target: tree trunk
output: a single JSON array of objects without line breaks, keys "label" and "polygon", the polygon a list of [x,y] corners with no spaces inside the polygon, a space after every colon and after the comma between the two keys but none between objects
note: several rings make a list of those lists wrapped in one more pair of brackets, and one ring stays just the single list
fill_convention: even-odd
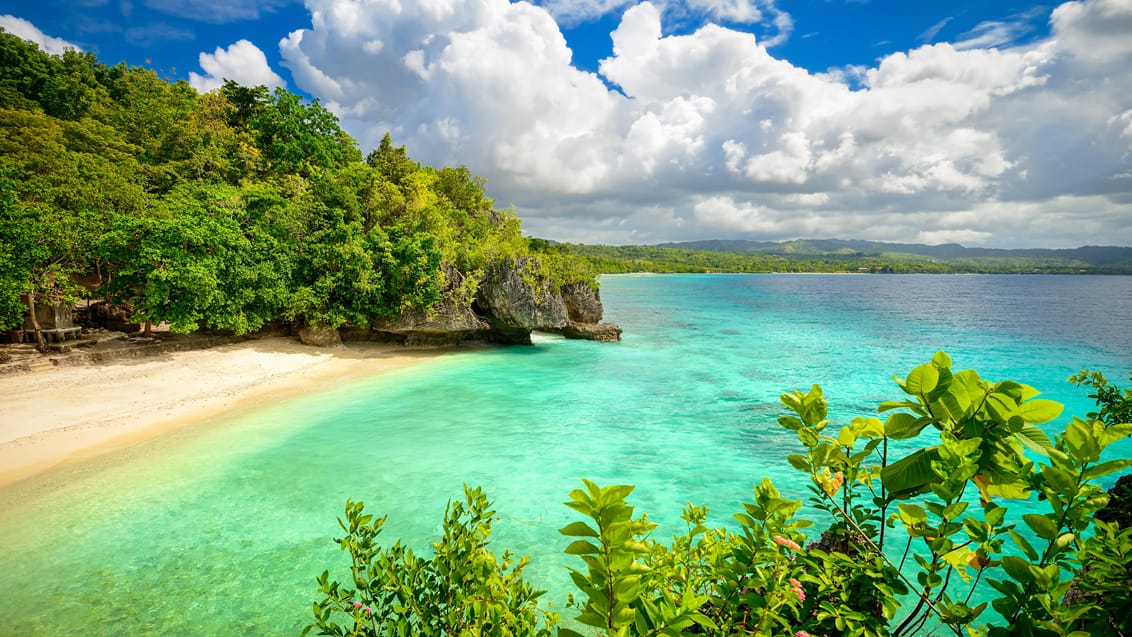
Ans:
[{"label": "tree trunk", "polygon": [[152,334],[152,325],[151,321],[147,320],[144,322],[143,337],[150,337]]},{"label": "tree trunk", "polygon": [[35,338],[36,350],[42,353],[47,353],[47,347],[35,310],[35,292],[30,290],[27,293],[27,304],[31,320]]}]

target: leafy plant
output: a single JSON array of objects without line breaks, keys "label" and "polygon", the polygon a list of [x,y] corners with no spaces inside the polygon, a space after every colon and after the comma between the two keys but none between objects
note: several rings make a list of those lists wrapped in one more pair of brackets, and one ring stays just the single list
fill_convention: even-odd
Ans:
[{"label": "leafy plant", "polygon": [[538,599],[544,592],[534,589],[521,577],[529,559],[516,559],[507,551],[499,559],[488,549],[495,513],[482,489],[465,487],[464,501],[450,502],[445,511],[442,539],[433,544],[433,557],[424,559],[399,542],[385,549],[376,542],[386,518],[365,514],[362,502],[348,501],[339,524],[347,535],[334,541],[350,555],[352,588],[342,585],[325,571],[317,579],[323,598],[312,606],[315,619],[301,634],[366,636],[387,635],[463,636],[548,635],[559,617],[538,607]]}]

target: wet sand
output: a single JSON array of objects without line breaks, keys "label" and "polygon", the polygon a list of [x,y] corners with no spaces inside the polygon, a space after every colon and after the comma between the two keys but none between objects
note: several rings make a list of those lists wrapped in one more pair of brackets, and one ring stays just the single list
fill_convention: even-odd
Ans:
[{"label": "wet sand", "polygon": [[114,451],[229,411],[252,409],[298,395],[330,389],[348,380],[398,369],[435,357],[441,352],[410,350],[394,345],[353,343],[345,347],[322,349],[302,345],[293,339],[278,337],[94,366],[64,367],[0,378],[0,486],[11,484],[62,465]]}]

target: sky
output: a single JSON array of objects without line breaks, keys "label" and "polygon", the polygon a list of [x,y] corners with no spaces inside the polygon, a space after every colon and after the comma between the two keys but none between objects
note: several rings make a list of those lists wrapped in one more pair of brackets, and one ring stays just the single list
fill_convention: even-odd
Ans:
[{"label": "sky", "polygon": [[690,0],[684,2],[616,0],[298,0],[0,0],[0,26],[56,54],[68,46],[95,53],[108,64],[144,65],[205,92],[230,79],[248,85],[280,86],[322,102],[367,153],[388,130],[416,161],[436,166],[464,164],[484,178],[497,207],[514,206],[528,234],[558,241],[621,244],[713,239],[839,238],[1009,248],[1132,244],[1132,0],[1089,0],[1044,4],[1007,0]]}]

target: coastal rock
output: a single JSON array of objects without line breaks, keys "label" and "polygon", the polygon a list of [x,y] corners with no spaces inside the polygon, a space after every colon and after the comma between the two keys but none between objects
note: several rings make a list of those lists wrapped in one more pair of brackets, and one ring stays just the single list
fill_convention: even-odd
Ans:
[{"label": "coastal rock", "polygon": [[529,344],[531,330],[550,331],[559,331],[566,327],[568,321],[567,310],[561,295],[554,292],[548,283],[528,279],[523,276],[530,264],[530,259],[518,259],[513,268],[503,264],[491,270],[480,284],[473,305],[473,310],[485,319],[490,326],[489,338],[504,343]]},{"label": "coastal rock", "polygon": [[603,342],[611,342],[621,340],[622,329],[615,324],[606,322],[600,323],[579,323],[571,321],[563,331],[563,335],[567,338],[574,339],[589,340]]},{"label": "coastal rock", "polygon": [[561,295],[567,310],[569,322],[595,324],[600,323],[603,317],[603,307],[598,289],[588,284],[580,282],[564,285]]},{"label": "coastal rock", "polygon": [[1132,474],[1127,474],[1120,477],[1112,488],[1108,491],[1109,501],[1107,505],[1095,514],[1096,519],[1116,524],[1122,528],[1132,527]]},{"label": "coastal rock", "polygon": [[297,335],[299,339],[303,344],[321,347],[327,347],[340,346],[342,343],[341,338],[337,330],[323,325],[316,325],[314,326],[305,326],[297,330]]}]

